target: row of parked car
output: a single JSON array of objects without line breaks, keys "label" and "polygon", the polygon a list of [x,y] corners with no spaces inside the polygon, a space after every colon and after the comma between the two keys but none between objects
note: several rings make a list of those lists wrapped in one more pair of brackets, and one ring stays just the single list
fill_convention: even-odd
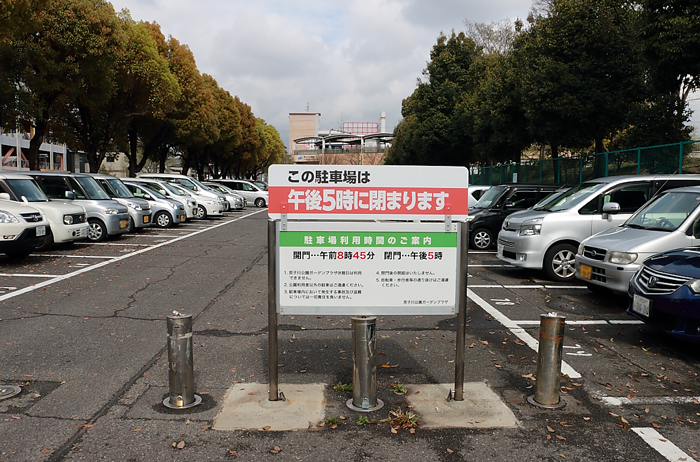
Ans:
[{"label": "row of parked car", "polygon": [[144,173],[135,178],[120,178],[102,174],[32,171],[20,173],[0,173],[0,252],[14,258],[26,256],[33,250],[47,247],[54,243],[63,243],[86,239],[97,242],[150,226],[171,227],[190,219],[222,216],[227,210],[242,210],[250,203],[263,208],[269,203],[266,184],[240,180],[223,179],[203,183],[185,175]]},{"label": "row of parked car", "polygon": [[[476,248],[489,248],[496,234],[497,257],[515,266],[544,271],[551,279],[562,282],[581,279],[591,291],[628,293],[630,301],[628,313],[677,337],[700,341],[700,192],[700,175],[682,175],[611,176],[592,180],[573,187],[551,191],[557,187],[542,185],[502,185],[488,188],[470,210],[470,244]],[[497,221],[499,230],[493,230]]]}]

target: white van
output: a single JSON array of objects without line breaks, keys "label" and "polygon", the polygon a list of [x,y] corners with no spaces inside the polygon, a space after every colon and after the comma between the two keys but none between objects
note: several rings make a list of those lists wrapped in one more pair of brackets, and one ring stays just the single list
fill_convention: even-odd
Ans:
[{"label": "white van", "polygon": [[544,269],[547,276],[556,281],[574,281],[576,251],[580,243],[587,237],[623,223],[650,198],[661,191],[678,187],[700,185],[700,175],[649,175],[605,177],[585,182],[572,188],[553,201],[539,207],[511,214],[505,219],[497,241],[497,258],[519,267],[537,269]]},{"label": "white van", "polygon": [[647,258],[655,254],[679,248],[700,245],[700,187],[689,187],[670,190],[656,196],[623,224],[596,234],[584,240],[579,247],[576,256],[576,277],[585,282],[590,289],[595,292],[602,288],[618,292],[627,293],[630,279]]}]

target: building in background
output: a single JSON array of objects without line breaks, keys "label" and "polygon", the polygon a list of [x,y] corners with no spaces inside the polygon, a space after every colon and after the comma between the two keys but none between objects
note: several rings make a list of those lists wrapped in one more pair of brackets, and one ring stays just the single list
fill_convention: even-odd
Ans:
[{"label": "building in background", "polygon": [[[30,143],[33,133],[20,131],[6,131],[0,128],[0,152],[2,156],[2,160],[0,163],[0,171],[16,172],[29,171],[29,164],[25,153],[29,150]],[[66,145],[62,144],[42,143],[39,153],[39,168],[42,170],[85,171],[83,170],[75,170],[76,166],[79,169],[87,166],[84,156],[78,155],[67,150]]]},{"label": "building in background", "polygon": [[309,164],[365,165],[377,165],[382,163],[385,152],[390,147],[393,140],[393,133],[386,133],[386,114],[381,112],[379,122],[343,122],[340,130],[336,129],[320,130],[320,113],[308,113],[290,113],[289,140],[289,155],[292,163]]}]

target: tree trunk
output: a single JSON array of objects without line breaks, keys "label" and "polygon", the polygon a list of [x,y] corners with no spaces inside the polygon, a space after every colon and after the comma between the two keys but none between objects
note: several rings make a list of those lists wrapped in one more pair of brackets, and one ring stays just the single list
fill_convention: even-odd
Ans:
[{"label": "tree trunk", "polygon": [[[35,132],[30,142],[29,150],[27,152],[27,158],[30,170],[39,170],[39,152],[41,145],[44,141],[44,139],[48,126],[48,117],[45,116],[40,119],[35,121]],[[21,150],[17,154],[18,165],[21,167]],[[44,113],[45,115],[48,111],[46,109]]]}]

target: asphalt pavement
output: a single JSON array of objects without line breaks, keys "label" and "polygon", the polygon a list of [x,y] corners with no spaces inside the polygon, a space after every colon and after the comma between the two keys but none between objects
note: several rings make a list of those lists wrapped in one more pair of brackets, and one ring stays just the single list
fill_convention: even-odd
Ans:
[{"label": "asphalt pavement", "polygon": [[[322,414],[319,420],[304,422],[299,431],[275,431],[262,426],[245,430],[219,430],[216,423],[232,390],[248,387],[264,401],[258,385],[268,382],[268,285],[267,212],[250,208],[218,220],[197,221],[170,230],[150,230],[101,245],[76,244],[16,263],[0,260],[0,293],[0,385],[21,387],[21,394],[0,401],[0,462],[29,461],[279,460],[332,461],[408,460],[413,461],[631,461],[700,460],[700,441],[698,437],[700,353],[633,322],[624,312],[625,298],[593,296],[575,282],[568,285],[550,283],[536,275],[501,264],[494,254],[470,252],[465,381],[488,390],[514,416],[514,425],[481,428],[476,420],[461,426],[434,427],[394,428],[385,421],[395,413],[416,412],[413,402],[425,385],[450,384],[455,378],[455,317],[383,315],[377,320],[377,391],[385,407],[372,413],[358,413],[345,406],[350,394],[333,386],[352,383],[352,337],[350,316],[279,316],[279,387],[290,394],[308,384],[322,384]],[[526,402],[534,392],[539,314],[554,310],[567,315],[565,354],[568,375],[563,378],[561,392],[567,404],[559,410],[542,409]],[[174,410],[162,405],[169,391],[166,318],[174,310],[192,314],[195,388],[203,403],[190,409]],[[445,399],[435,397],[436,412],[447,406]],[[397,383],[406,388],[406,394],[395,394]],[[464,401],[475,403],[475,396],[467,394]]]}]

